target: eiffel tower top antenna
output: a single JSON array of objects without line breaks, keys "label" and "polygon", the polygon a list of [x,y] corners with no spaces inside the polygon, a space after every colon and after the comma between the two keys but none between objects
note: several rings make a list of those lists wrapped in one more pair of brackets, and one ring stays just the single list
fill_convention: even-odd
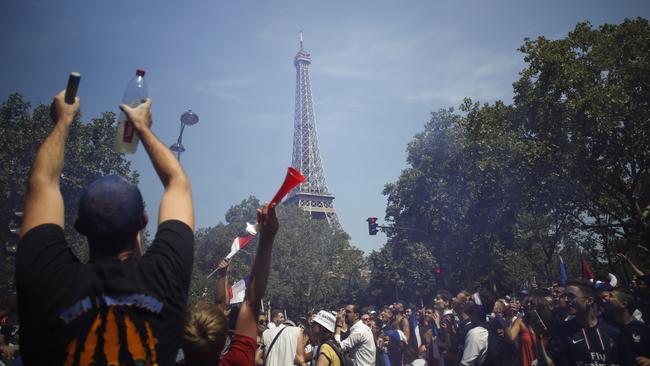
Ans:
[{"label": "eiffel tower top antenna", "polygon": [[303,33],[304,32],[300,31],[300,50],[303,50]]}]

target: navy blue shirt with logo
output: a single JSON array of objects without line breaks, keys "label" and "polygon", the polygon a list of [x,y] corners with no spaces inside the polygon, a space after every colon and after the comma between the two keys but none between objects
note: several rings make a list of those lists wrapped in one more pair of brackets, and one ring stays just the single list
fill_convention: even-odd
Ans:
[{"label": "navy blue shirt with logo", "polygon": [[629,323],[619,327],[622,353],[624,358],[623,365],[636,366],[640,365],[636,360],[637,357],[641,357],[650,358],[650,326],[638,320],[634,320]]},{"label": "navy blue shirt with logo", "polygon": [[574,319],[566,321],[560,329],[558,334],[551,336],[547,349],[548,354],[556,364],[565,364],[581,366],[597,366],[620,365],[622,360],[621,353],[620,333],[618,329],[608,324],[601,321],[594,327],[583,327]]}]

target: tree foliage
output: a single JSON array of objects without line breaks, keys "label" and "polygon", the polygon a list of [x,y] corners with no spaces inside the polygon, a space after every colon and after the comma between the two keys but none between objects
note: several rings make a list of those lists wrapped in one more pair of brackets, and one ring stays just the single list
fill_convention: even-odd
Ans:
[{"label": "tree foliage", "polygon": [[[579,277],[577,262],[580,255],[586,256],[601,273],[612,272],[625,277],[623,267],[616,262],[615,252],[625,252],[648,265],[647,246],[650,240],[650,27],[645,19],[634,19],[615,25],[604,25],[596,29],[587,23],[579,23],[565,39],[549,40],[543,37],[525,41],[520,50],[527,65],[514,85],[515,97],[512,106],[499,101],[482,105],[466,99],[457,113],[452,109],[437,112],[407,147],[407,167],[396,182],[387,184],[384,191],[388,198],[386,219],[394,225],[385,248],[371,255],[372,283],[387,285],[393,279],[399,291],[400,273],[414,262],[400,262],[413,251],[424,253],[442,266],[444,275],[438,286],[470,288],[479,283],[503,291],[516,288],[530,276],[548,282],[557,276],[557,258],[560,253],[567,259],[573,277]],[[400,289],[407,292],[404,297],[416,297],[417,289],[405,285]],[[392,292],[389,288],[375,286],[375,291]],[[396,267],[387,273],[385,265]]]},{"label": "tree foliage", "polygon": [[[37,105],[32,111],[30,103],[26,102],[18,93],[10,95],[0,106],[0,162],[0,208],[0,242],[1,246],[0,251],[0,293],[10,292],[13,286],[14,258],[12,253],[18,238],[10,233],[9,227],[20,227],[20,222],[13,213],[22,211],[27,187],[27,180],[37,149],[53,127],[53,122],[50,117],[49,106]],[[82,123],[79,114],[74,120],[65,149],[65,163],[60,183],[65,205],[66,236],[73,248],[80,257],[87,258],[87,248],[84,240],[72,226],[77,213],[78,199],[84,186],[103,175],[113,174],[122,175],[136,184],[138,180],[138,176],[124,156],[113,151],[112,145],[116,123],[114,114],[106,111],[101,117],[92,119],[89,123]]]},{"label": "tree foliage", "polygon": [[[281,226],[275,241],[271,275],[266,299],[274,306],[286,308],[290,314],[305,314],[309,309],[322,307],[335,308],[343,299],[356,301],[366,288],[368,275],[362,252],[350,245],[348,236],[344,232],[331,229],[324,221],[311,219],[309,215],[296,207],[279,207],[278,213]],[[0,107],[0,142],[4,148],[0,152],[3,163],[0,167],[0,220],[2,247],[0,251],[0,295],[13,291],[14,259],[12,251],[18,238],[10,233],[9,227],[20,227],[19,219],[14,216],[14,211],[22,211],[30,168],[38,148],[54,126],[49,113],[49,106],[39,105],[33,109],[19,94],[12,94]],[[88,257],[86,242],[72,227],[76,214],[79,196],[86,185],[102,175],[119,174],[137,183],[138,177],[122,154],[115,153],[111,148],[116,124],[114,113],[107,112],[87,123],[82,123],[79,115],[75,119],[65,148],[65,163],[61,180],[61,189],[65,204],[66,237],[76,253],[83,259]],[[246,222],[256,223],[256,210],[261,203],[255,198],[249,197],[228,210],[225,216],[226,222],[211,227],[198,229],[196,233],[195,261],[191,292],[192,300],[214,298],[214,278],[205,278],[228,252],[234,236],[243,236]],[[231,267],[231,279],[238,280],[249,274],[257,246],[256,239],[234,258]]]},{"label": "tree foliage", "polygon": [[[325,221],[312,219],[309,214],[294,206],[280,206],[277,210],[280,227],[274,243],[270,276],[265,301],[270,301],[272,307],[286,308],[290,317],[300,314],[304,314],[313,309],[317,311],[322,308],[334,309],[343,301],[357,301],[365,289],[367,278],[366,267],[362,252],[350,245],[348,235],[341,231],[332,229]],[[231,207],[226,214],[226,223],[220,223],[212,227],[199,230],[196,235],[195,262],[191,293],[192,301],[200,299],[211,301],[214,297],[215,278],[206,279],[207,276],[229,252],[232,241],[236,236],[245,236],[246,222],[252,223],[256,222],[256,210],[261,203],[255,198],[250,197]],[[229,272],[231,284],[249,274],[258,244],[257,237],[233,258]]]}]

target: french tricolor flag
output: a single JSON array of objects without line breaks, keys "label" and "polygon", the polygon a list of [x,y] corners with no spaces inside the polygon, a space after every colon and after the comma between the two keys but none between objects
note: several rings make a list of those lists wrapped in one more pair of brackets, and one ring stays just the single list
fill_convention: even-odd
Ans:
[{"label": "french tricolor flag", "polygon": [[422,345],[421,337],[420,335],[419,324],[417,318],[417,312],[413,311],[411,315],[409,320],[411,333],[415,336],[415,344],[419,350]]},{"label": "french tricolor flag", "polygon": [[228,288],[228,296],[230,299],[230,304],[235,304],[243,302],[245,298],[246,289],[248,285],[249,281],[249,276],[246,276],[245,278],[235,283],[234,283],[232,287]]},{"label": "french tricolor flag", "polygon": [[226,257],[226,259],[231,259],[238,251],[246,246],[254,237],[254,235],[249,235],[245,237],[236,237],[233,242],[231,246],[231,249],[229,253]]}]

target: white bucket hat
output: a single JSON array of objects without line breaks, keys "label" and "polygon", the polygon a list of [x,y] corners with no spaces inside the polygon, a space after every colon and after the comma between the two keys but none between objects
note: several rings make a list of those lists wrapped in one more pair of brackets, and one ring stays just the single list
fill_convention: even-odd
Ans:
[{"label": "white bucket hat", "polygon": [[327,311],[323,310],[320,310],[313,319],[313,321],[321,325],[328,330],[333,333],[335,332],[336,317],[331,313]]}]

